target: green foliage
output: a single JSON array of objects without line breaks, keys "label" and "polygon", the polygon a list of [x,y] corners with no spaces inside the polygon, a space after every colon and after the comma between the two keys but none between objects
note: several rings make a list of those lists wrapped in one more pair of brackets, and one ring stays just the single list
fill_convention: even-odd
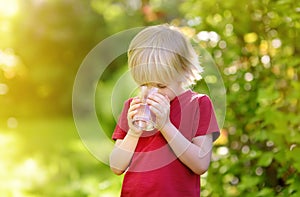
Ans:
[{"label": "green foliage", "polygon": [[[296,186],[300,182],[294,177],[299,177],[298,155],[299,145],[299,95],[294,92],[299,91],[299,47],[296,43],[299,35],[299,6],[295,8],[295,1],[187,1],[181,5],[182,12],[186,14],[186,18],[191,20],[196,17],[200,17],[202,22],[198,25],[191,27],[199,31],[214,31],[219,34],[220,40],[218,44],[212,45],[208,42],[201,43],[212,53],[219,67],[223,72],[223,78],[227,88],[227,114],[223,131],[228,134],[228,143],[221,145],[228,148],[229,152],[226,158],[218,156],[217,152],[214,160],[206,178],[208,182],[201,188],[205,195],[216,196],[296,196],[300,193]],[[222,42],[227,44],[225,48],[220,45]]]}]

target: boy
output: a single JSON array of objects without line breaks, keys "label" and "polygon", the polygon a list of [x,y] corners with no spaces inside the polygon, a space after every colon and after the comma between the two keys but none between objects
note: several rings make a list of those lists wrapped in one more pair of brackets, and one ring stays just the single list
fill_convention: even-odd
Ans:
[{"label": "boy", "polygon": [[115,146],[110,156],[110,167],[115,174],[121,174],[126,171],[122,187],[121,196],[133,196],[142,197],[149,196],[200,197],[200,175],[207,171],[211,158],[212,143],[219,135],[219,130],[211,101],[207,95],[198,94],[187,88],[201,78],[202,68],[199,63],[197,55],[189,42],[180,31],[173,27],[166,25],[159,25],[146,28],[136,35],[129,46],[128,55],[128,63],[133,78],[139,86],[158,87],[158,92],[150,95],[146,101],[152,111],[156,116],[156,129],[152,131],[143,131],[137,128],[132,124],[132,120],[141,104],[141,100],[137,97],[128,99],[125,103],[124,107],[112,137],[116,141]]}]

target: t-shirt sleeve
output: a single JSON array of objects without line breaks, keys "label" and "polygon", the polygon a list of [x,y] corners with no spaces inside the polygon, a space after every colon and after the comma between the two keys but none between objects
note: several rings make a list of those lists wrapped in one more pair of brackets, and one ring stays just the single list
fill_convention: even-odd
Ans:
[{"label": "t-shirt sleeve", "polygon": [[215,114],[214,108],[212,103],[210,99],[207,95],[205,95],[198,98],[198,111],[195,117],[195,123],[197,123],[198,127],[197,125],[196,133],[195,137],[204,135],[211,134],[213,135],[213,141],[214,141],[219,137],[220,133],[220,131]]},{"label": "t-shirt sleeve", "polygon": [[122,139],[125,137],[127,132],[129,128],[127,118],[127,114],[130,104],[130,103],[132,99],[128,99],[130,100],[125,101],[122,111],[118,119],[118,121],[113,133],[112,138],[113,140]]}]

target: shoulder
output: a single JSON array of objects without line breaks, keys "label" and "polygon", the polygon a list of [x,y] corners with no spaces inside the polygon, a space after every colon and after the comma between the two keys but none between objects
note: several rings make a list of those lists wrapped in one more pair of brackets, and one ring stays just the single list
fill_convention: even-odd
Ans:
[{"label": "shoulder", "polygon": [[202,94],[195,92],[192,91],[191,94],[190,103],[193,103],[194,106],[199,108],[203,110],[202,108],[212,108],[213,105],[211,100],[209,96],[206,94]]},{"label": "shoulder", "polygon": [[209,103],[211,102],[211,100],[209,96],[205,94],[201,94],[193,91],[190,91],[190,92],[191,101],[197,101],[199,103],[204,103],[202,104]]},{"label": "shoulder", "polygon": [[129,107],[130,104],[133,99],[134,98],[128,98],[128,99],[124,101],[124,107]]}]

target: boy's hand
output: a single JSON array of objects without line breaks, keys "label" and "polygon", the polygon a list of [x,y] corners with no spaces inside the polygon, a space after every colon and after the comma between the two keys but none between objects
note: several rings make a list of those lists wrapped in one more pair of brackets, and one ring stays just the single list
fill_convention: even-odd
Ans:
[{"label": "boy's hand", "polygon": [[170,122],[170,117],[169,119],[170,111],[170,101],[168,97],[163,95],[159,93],[154,93],[150,95],[149,96],[147,100],[147,104],[150,105],[150,109],[156,116],[156,125],[155,127],[159,130],[164,127],[164,125]]},{"label": "boy's hand", "polygon": [[138,109],[141,103],[142,103],[140,99],[141,98],[135,97],[134,97],[130,104],[130,106],[128,110],[127,119],[128,121],[129,129],[128,133],[131,132],[131,134],[138,137],[142,134],[142,130],[139,129],[133,125],[133,118],[137,113],[137,107]]}]

